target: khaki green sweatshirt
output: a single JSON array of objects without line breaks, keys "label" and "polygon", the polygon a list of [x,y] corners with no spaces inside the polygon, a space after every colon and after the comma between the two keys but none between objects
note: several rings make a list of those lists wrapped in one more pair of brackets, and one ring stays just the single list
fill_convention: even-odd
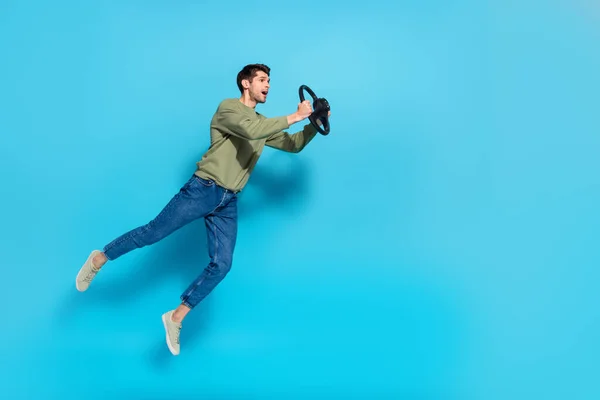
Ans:
[{"label": "khaki green sweatshirt", "polygon": [[220,103],[211,121],[210,130],[211,143],[209,148],[197,164],[196,176],[206,179],[211,179],[224,188],[237,192],[243,189],[265,146],[293,153],[300,152],[315,136],[317,131],[310,123],[305,125],[303,129],[292,134],[284,131],[289,128],[286,116],[267,118],[244,104],[237,98],[225,99]]}]

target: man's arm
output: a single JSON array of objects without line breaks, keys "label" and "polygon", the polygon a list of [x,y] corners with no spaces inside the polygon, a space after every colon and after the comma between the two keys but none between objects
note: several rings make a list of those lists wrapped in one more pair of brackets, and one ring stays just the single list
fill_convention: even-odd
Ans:
[{"label": "man's arm", "polygon": [[231,134],[250,140],[255,140],[267,138],[277,133],[306,118],[308,114],[299,108],[296,112],[286,116],[253,120],[245,115],[242,114],[233,108],[223,103],[219,108],[218,113],[217,122],[220,126],[225,128]]},{"label": "man's arm", "polygon": [[[316,136],[317,130],[312,124],[307,124],[302,131],[291,134],[285,131],[278,132],[271,136],[266,142],[266,146],[293,153],[297,153],[303,150],[306,145]],[[317,123],[320,127],[323,125],[321,121],[317,119]],[[329,110],[328,117],[331,117],[331,112]]]},{"label": "man's arm", "polygon": [[266,141],[265,145],[276,149],[292,153],[297,153],[303,150],[306,145],[316,136],[317,131],[312,124],[307,124],[301,131],[291,134],[285,131],[280,131],[274,134]]}]

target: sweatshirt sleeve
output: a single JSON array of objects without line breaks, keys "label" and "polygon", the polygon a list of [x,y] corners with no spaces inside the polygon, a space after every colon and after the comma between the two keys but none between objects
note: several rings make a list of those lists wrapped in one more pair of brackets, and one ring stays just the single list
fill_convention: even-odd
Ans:
[{"label": "sweatshirt sleeve", "polygon": [[293,134],[289,134],[288,132],[282,131],[276,133],[267,139],[265,145],[274,148],[288,152],[295,153],[302,151],[307,144],[316,136],[317,130],[310,124],[304,125],[304,129]]},{"label": "sweatshirt sleeve", "polygon": [[270,118],[262,118],[252,119],[239,110],[227,103],[222,103],[219,107],[216,122],[219,126],[229,133],[249,140],[255,140],[267,138],[280,131],[289,128],[286,116]]}]

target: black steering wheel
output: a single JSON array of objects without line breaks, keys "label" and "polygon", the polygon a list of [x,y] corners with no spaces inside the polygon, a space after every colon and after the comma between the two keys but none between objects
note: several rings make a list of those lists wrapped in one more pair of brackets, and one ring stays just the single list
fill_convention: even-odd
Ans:
[{"label": "black steering wheel", "polygon": [[[299,95],[301,102],[305,101],[304,90],[306,90],[311,96],[313,100],[313,113],[308,117],[310,122],[316,129],[319,132],[323,135],[328,135],[330,131],[330,126],[329,122],[328,115],[330,108],[328,101],[324,98],[318,98],[315,94],[309,87],[305,85],[301,85],[299,89]],[[319,126],[317,120],[321,121],[323,127]]]}]

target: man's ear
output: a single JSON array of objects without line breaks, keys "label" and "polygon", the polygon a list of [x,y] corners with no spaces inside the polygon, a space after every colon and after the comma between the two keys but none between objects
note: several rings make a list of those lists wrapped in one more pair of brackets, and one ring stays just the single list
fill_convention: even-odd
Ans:
[{"label": "man's ear", "polygon": [[241,81],[243,88],[248,89],[249,89],[250,84],[249,80],[245,79]]}]

